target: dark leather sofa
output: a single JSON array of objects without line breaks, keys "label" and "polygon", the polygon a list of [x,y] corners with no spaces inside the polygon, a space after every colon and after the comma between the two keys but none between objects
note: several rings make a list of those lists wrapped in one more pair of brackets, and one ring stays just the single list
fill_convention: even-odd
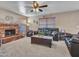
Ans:
[{"label": "dark leather sofa", "polygon": [[[38,28],[38,34],[47,36],[53,36],[53,40],[56,41],[60,40],[58,38],[59,29],[57,28]],[[52,34],[52,32],[57,32],[53,35]]]},{"label": "dark leather sofa", "polygon": [[30,37],[35,33],[31,30],[30,30],[26,33],[27,37]]},{"label": "dark leather sofa", "polygon": [[74,36],[76,37],[73,36],[75,35],[68,35],[64,38],[65,40],[65,42],[71,55],[73,57],[79,57],[79,37]]},{"label": "dark leather sofa", "polygon": [[[59,31],[59,29],[57,28],[38,28],[38,31],[34,31],[30,30],[27,32],[27,37],[31,37],[33,35],[43,35],[48,36],[53,36],[53,38],[54,41],[58,41],[59,39],[58,35]],[[52,34],[52,32],[57,32],[53,35]]]}]

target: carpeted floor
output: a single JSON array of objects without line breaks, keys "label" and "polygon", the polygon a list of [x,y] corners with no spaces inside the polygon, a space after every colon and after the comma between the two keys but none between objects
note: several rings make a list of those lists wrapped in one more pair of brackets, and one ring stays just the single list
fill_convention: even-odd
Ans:
[{"label": "carpeted floor", "polygon": [[0,48],[0,56],[3,57],[70,57],[69,51],[68,50],[66,46],[64,41],[59,41],[57,42],[53,41],[52,44],[53,42],[52,48],[47,47],[45,46],[33,44],[29,43],[31,42],[31,38],[27,37],[14,41],[10,42],[11,43],[3,44]]}]

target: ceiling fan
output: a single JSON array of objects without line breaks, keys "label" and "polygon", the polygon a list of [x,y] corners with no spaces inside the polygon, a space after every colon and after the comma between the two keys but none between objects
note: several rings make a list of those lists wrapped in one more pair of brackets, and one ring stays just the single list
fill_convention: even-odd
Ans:
[{"label": "ceiling fan", "polygon": [[37,12],[39,11],[42,12],[44,11],[40,8],[48,7],[48,5],[38,5],[40,4],[36,1],[33,1],[31,8],[32,6],[32,10],[30,12],[38,11]]}]

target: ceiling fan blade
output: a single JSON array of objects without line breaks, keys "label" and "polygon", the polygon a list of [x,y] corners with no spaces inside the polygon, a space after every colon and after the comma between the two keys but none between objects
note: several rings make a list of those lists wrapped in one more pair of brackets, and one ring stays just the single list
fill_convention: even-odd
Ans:
[{"label": "ceiling fan blade", "polygon": [[43,12],[43,10],[41,9],[38,10],[41,12]]},{"label": "ceiling fan blade", "polygon": [[41,5],[43,6],[39,6],[39,8],[48,7],[48,5]]}]

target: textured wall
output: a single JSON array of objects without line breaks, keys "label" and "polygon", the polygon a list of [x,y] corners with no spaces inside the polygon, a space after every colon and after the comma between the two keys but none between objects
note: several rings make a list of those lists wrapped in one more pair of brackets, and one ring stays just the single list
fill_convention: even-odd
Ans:
[{"label": "textured wall", "polygon": [[20,19],[21,16],[22,18],[22,16],[8,11],[3,9],[0,9],[0,23],[15,23],[19,24],[20,23],[24,23],[25,19]]},{"label": "textured wall", "polygon": [[36,17],[29,17],[28,20],[29,22],[30,20],[29,25],[29,29],[32,30],[37,31],[38,29],[38,24],[36,23],[40,22],[38,20],[39,18],[35,16]]}]

